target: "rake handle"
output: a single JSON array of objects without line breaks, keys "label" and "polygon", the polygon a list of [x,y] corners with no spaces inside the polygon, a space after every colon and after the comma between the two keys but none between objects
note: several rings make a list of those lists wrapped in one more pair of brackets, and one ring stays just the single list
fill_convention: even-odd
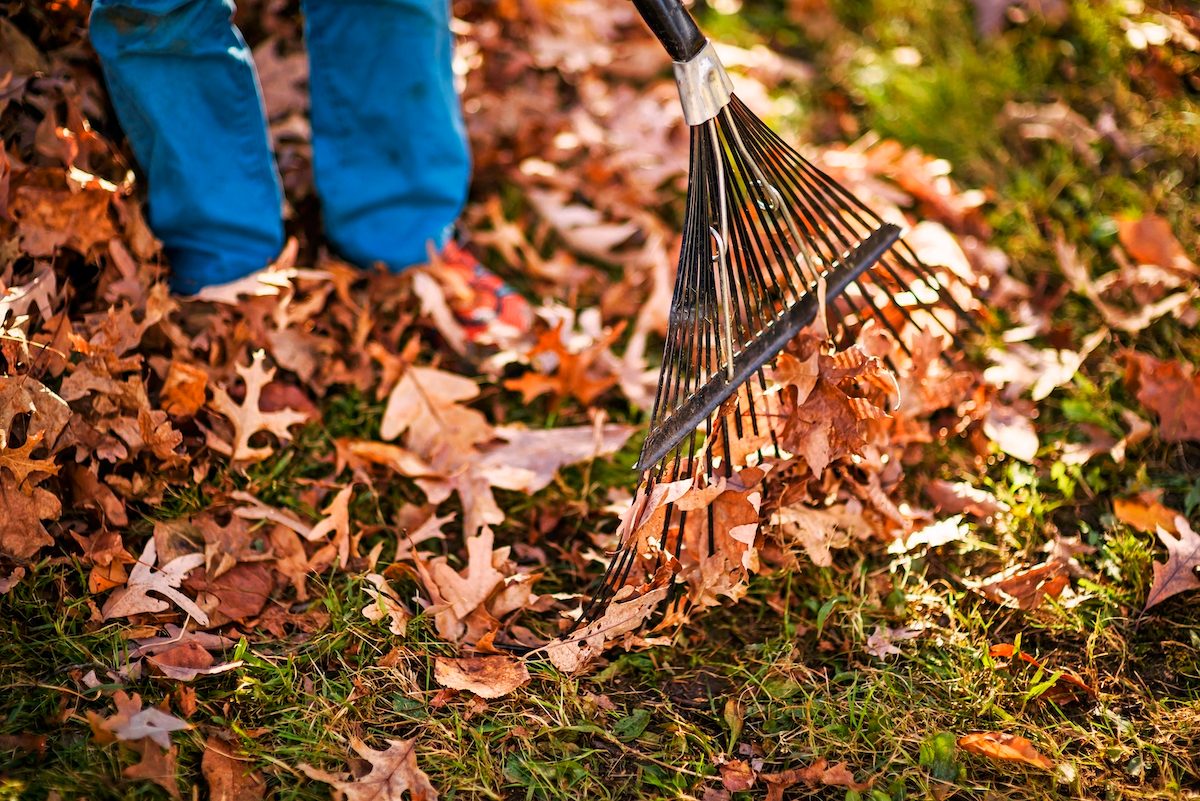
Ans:
[{"label": "rake handle", "polygon": [[664,47],[670,57],[677,62],[685,62],[691,59],[703,48],[707,41],[691,16],[679,0],[633,0],[635,6],[645,22]]}]

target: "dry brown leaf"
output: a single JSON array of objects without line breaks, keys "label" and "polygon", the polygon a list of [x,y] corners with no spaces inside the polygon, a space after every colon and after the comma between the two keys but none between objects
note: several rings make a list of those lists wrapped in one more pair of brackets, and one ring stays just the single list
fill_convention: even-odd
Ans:
[{"label": "dry brown leaf", "polygon": [[438,795],[428,777],[417,765],[415,750],[415,740],[387,740],[388,748],[382,751],[374,750],[357,738],[351,738],[351,745],[358,756],[370,765],[370,772],[358,779],[346,774],[336,775],[305,764],[298,765],[299,769],[311,778],[331,785],[344,795],[346,801],[403,801],[402,796],[407,791],[410,795],[410,801],[437,801]]},{"label": "dry brown leaf", "polygon": [[1134,351],[1125,351],[1122,355],[1125,362],[1125,383],[1134,391],[1139,402],[1156,414],[1159,420],[1159,434],[1165,441],[1176,442],[1187,440],[1200,441],[1200,375],[1195,375],[1193,366],[1175,360],[1165,361]]},{"label": "dry brown leaf", "polygon": [[127,778],[153,782],[166,790],[173,799],[181,798],[178,787],[176,759],[177,751],[176,746],[169,746],[164,750],[147,738],[129,744],[140,756],[139,762],[123,769],[122,774]]},{"label": "dry brown leaf", "polygon": [[951,514],[966,513],[983,519],[1008,510],[1008,505],[1000,501],[990,492],[977,488],[966,482],[952,482],[936,479],[925,483],[924,491],[939,511]]},{"label": "dry brown leaf", "polygon": [[1056,598],[1071,584],[1066,564],[1059,561],[1049,561],[1028,569],[1012,568],[989,578],[977,586],[980,593],[994,602],[1006,606],[1023,610],[1036,609],[1047,597]]},{"label": "dry brown leaf", "polygon": [[291,440],[290,428],[307,420],[308,414],[290,409],[268,412],[261,411],[260,400],[264,387],[269,384],[276,372],[274,368],[269,369],[264,366],[265,354],[261,349],[253,352],[251,365],[245,367],[237,365],[237,372],[242,376],[245,386],[245,395],[241,404],[235,403],[223,387],[217,385],[213,386],[212,408],[229,419],[233,426],[235,436],[228,453],[233,461],[257,461],[267,458],[274,450],[270,447],[252,447],[249,442],[255,434],[263,431],[271,433],[284,442]]},{"label": "dry brown leaf", "polygon": [[839,762],[831,766],[825,758],[819,758],[807,767],[789,770],[778,773],[764,773],[759,776],[768,784],[767,801],[781,801],[785,790],[799,783],[803,783],[810,787],[829,786],[844,787],[851,790],[862,791],[870,788],[874,780],[869,778],[866,782],[857,782],[844,762]]},{"label": "dry brown leaf", "polygon": [[13,420],[17,415],[31,414],[27,427],[26,438],[38,436],[46,447],[53,449],[71,416],[71,409],[63,399],[35,379],[28,376],[0,376],[0,447],[6,447],[10,437]]},{"label": "dry brown leaf", "polygon": [[579,672],[603,652],[607,643],[624,636],[640,628],[660,604],[667,598],[668,587],[660,587],[631,598],[615,598],[608,606],[602,616],[566,638],[554,641],[544,647],[546,655],[559,671],[569,674]]},{"label": "dry brown leaf", "polygon": [[196,594],[197,604],[206,614],[207,622],[201,621],[202,626],[221,626],[233,622],[239,622],[257,615],[266,605],[274,585],[274,580],[270,569],[263,562],[250,563],[240,563],[217,577],[210,578],[205,568],[201,567],[188,576],[183,586]]},{"label": "dry brown leaf", "polygon": [[572,352],[563,342],[564,323],[560,322],[552,329],[542,333],[528,355],[536,367],[518,378],[505,380],[505,387],[520,392],[526,404],[544,393],[551,393],[556,402],[571,396],[584,406],[591,406],[601,394],[616,385],[618,377],[610,372],[602,372],[597,366],[601,361],[601,357],[619,337],[624,327],[623,322],[579,352]]},{"label": "dry brown leaf", "polygon": [[265,779],[260,772],[254,769],[252,761],[239,759],[233,755],[233,745],[216,737],[211,737],[207,740],[201,763],[201,770],[208,787],[210,801],[258,801],[264,798],[267,788]]},{"label": "dry brown leaf", "polygon": [[1176,533],[1175,521],[1179,513],[1159,503],[1157,498],[1161,493],[1145,492],[1134,498],[1117,498],[1113,500],[1113,511],[1117,519],[1144,533],[1151,533],[1161,527],[1170,533]]},{"label": "dry brown leaf", "polygon": [[371,573],[365,577],[374,587],[363,587],[372,601],[360,611],[368,620],[377,621],[387,618],[389,622],[389,631],[393,634],[402,637],[406,635],[408,622],[412,616],[381,574]]},{"label": "dry brown leaf", "polygon": [[453,659],[435,656],[434,678],[440,685],[451,689],[468,691],[482,698],[491,699],[504,697],[530,681],[530,675],[524,661],[507,656],[497,655]]},{"label": "dry brown leaf", "polygon": [[1028,739],[1015,735],[998,732],[977,732],[960,737],[957,742],[959,747],[969,752],[985,756],[995,760],[1020,762],[1035,767],[1051,771],[1056,764],[1051,759],[1040,753]]},{"label": "dry brown leaf", "polygon": [[388,398],[381,425],[381,437],[386,440],[392,440],[408,432],[407,443],[410,449],[426,460],[432,460],[441,449],[455,450],[472,447],[491,438],[491,428],[483,414],[460,404],[478,397],[479,390],[475,382],[462,376],[428,367],[410,367],[404,373]]},{"label": "dry brown leaf", "polygon": [[189,724],[155,707],[143,708],[141,696],[136,693],[131,697],[123,691],[119,690],[114,693],[113,699],[118,711],[110,717],[96,720],[94,728],[120,740],[130,742],[147,738],[163,749],[171,748],[170,737],[172,732],[191,729]]},{"label": "dry brown leaf", "polygon": [[1167,562],[1154,562],[1154,579],[1146,600],[1144,611],[1179,593],[1200,589],[1200,535],[1192,530],[1186,518],[1177,515],[1173,524],[1177,536],[1160,526],[1156,532],[1168,552]]},{"label": "dry brown leaf", "polygon": [[206,398],[208,375],[204,370],[182,361],[176,360],[171,362],[161,393],[163,410],[175,418],[186,418],[194,416],[204,405]]},{"label": "dry brown leaf", "polygon": [[113,592],[101,609],[104,620],[144,613],[159,613],[169,608],[170,604],[149,594],[154,593],[164,596],[203,626],[209,625],[209,617],[197,604],[178,590],[188,573],[203,564],[204,556],[198,553],[180,556],[169,562],[160,570],[152,569],[157,561],[156,540],[152,537],[148,541],[140,557],[132,569],[126,586]]},{"label": "dry brown leaf", "polygon": [[1164,218],[1148,213],[1139,218],[1123,217],[1118,218],[1118,237],[1122,245],[1130,255],[1141,263],[1153,264],[1193,276],[1198,275],[1197,266],[1189,259]]},{"label": "dry brown leaf", "polygon": [[55,495],[40,487],[21,488],[9,475],[0,475],[0,517],[5,523],[0,529],[0,553],[20,560],[30,560],[42,547],[53,544],[54,540],[44,526],[44,521],[57,520],[62,510],[61,503]]},{"label": "dry brown leaf", "polygon": [[484,447],[476,468],[494,487],[531,493],[537,492],[550,484],[558,470],[564,466],[597,458],[620,450],[635,430],[633,426],[611,424],[602,426],[583,426],[538,430],[530,430],[514,426],[497,427],[494,432],[497,437],[504,441],[504,445]]},{"label": "dry brown leaf", "polygon": [[189,682],[202,675],[215,675],[233,670],[242,665],[241,661],[217,664],[215,658],[196,639],[181,642],[173,647],[146,656],[146,661],[151,665],[164,677],[184,682]]},{"label": "dry brown leaf", "polygon": [[722,783],[725,789],[731,792],[743,792],[749,790],[755,783],[756,775],[749,764],[743,760],[733,759],[724,762],[719,767]]}]

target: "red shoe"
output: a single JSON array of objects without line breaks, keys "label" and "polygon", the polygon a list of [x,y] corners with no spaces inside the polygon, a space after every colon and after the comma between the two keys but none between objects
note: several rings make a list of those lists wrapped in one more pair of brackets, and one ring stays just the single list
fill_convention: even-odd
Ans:
[{"label": "red shoe", "polygon": [[449,242],[433,265],[433,272],[443,285],[448,303],[469,341],[473,343],[491,343],[524,336],[531,331],[534,317],[530,303],[494,273],[483,266],[475,257],[454,242]]}]

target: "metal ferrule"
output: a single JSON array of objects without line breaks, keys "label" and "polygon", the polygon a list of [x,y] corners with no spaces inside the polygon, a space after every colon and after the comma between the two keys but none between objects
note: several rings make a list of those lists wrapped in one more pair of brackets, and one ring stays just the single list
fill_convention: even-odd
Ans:
[{"label": "metal ferrule", "polygon": [[711,42],[707,42],[693,58],[683,62],[673,62],[674,70],[685,120],[689,126],[696,126],[715,118],[730,101],[733,91],[733,85]]}]

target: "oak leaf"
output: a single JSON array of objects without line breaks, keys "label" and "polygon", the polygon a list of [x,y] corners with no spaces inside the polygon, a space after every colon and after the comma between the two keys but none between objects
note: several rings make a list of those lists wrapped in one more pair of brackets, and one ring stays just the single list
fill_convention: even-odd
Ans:
[{"label": "oak leaf", "polygon": [[30,376],[0,376],[0,447],[7,447],[14,417],[23,414],[31,414],[27,427],[27,437],[41,436],[40,442],[52,449],[70,418],[71,411],[66,402],[57,394]]},{"label": "oak leaf", "polygon": [[203,626],[209,625],[209,617],[195,602],[178,590],[188,573],[203,564],[204,556],[199,553],[180,556],[169,562],[160,570],[152,569],[157,560],[156,541],[152,536],[148,541],[138,561],[132,569],[126,587],[117,590],[108,598],[101,611],[104,620],[144,613],[159,613],[169,608],[170,604],[166,601],[148,594],[155,593],[168,599]]},{"label": "oak leaf", "polygon": [[402,637],[406,635],[408,622],[412,616],[381,574],[371,573],[365,577],[374,587],[363,587],[373,601],[360,610],[368,620],[377,621],[387,618],[389,622],[389,632]]},{"label": "oak leaf", "polygon": [[42,521],[57,520],[62,510],[61,503],[55,495],[40,487],[30,487],[24,490],[9,476],[0,474],[0,520],[4,521],[0,529],[0,554],[20,560],[31,559],[41,548],[54,542]]},{"label": "oak leaf", "polygon": [[163,411],[177,418],[193,417],[205,404],[208,379],[208,374],[202,369],[182,361],[176,360],[170,363],[161,393]]},{"label": "oak leaf", "polygon": [[544,393],[552,393],[556,402],[572,396],[585,406],[590,406],[600,395],[617,384],[618,376],[597,369],[602,355],[622,333],[624,325],[618,325],[606,334],[578,352],[573,352],[563,341],[564,323],[560,321],[553,329],[542,333],[528,355],[536,367],[517,378],[505,380],[505,387],[520,392],[526,404]]},{"label": "oak leaf", "polygon": [[482,698],[491,699],[504,697],[530,681],[530,675],[524,662],[508,656],[497,655],[453,659],[435,656],[434,678],[442,686],[452,689],[468,691]]},{"label": "oak leaf", "polygon": [[311,778],[331,785],[345,796],[346,801],[402,801],[402,796],[406,791],[410,793],[411,801],[437,801],[438,795],[428,777],[417,765],[415,750],[415,740],[387,740],[388,748],[382,751],[372,749],[357,738],[351,738],[351,745],[356,753],[370,765],[370,771],[359,779],[346,774],[339,776],[306,764],[299,765],[300,769]]},{"label": "oak leaf", "polygon": [[171,732],[188,730],[192,727],[187,723],[155,707],[143,708],[141,696],[135,693],[132,697],[119,690],[114,693],[113,699],[118,711],[113,715],[103,720],[96,721],[95,728],[123,741],[135,741],[147,738],[157,744],[163,749],[171,748],[170,738]]},{"label": "oak leaf", "polygon": [[553,641],[544,647],[546,655],[559,671],[569,674],[579,672],[603,652],[607,644],[640,628],[666,598],[669,588],[661,586],[634,597],[620,597],[620,592],[608,605],[603,615],[567,637]]},{"label": "oak leaf", "polygon": [[1179,593],[1200,589],[1200,535],[1191,528],[1186,518],[1177,515],[1174,521],[1175,536],[1161,525],[1157,530],[1158,537],[1167,549],[1168,555],[1167,562],[1154,562],[1154,578],[1144,607],[1144,611]]},{"label": "oak leaf", "polygon": [[32,451],[40,446],[44,435],[42,431],[28,437],[23,445],[16,448],[0,447],[0,467],[5,468],[12,474],[18,484],[24,483],[31,473],[45,473],[49,475],[57,475],[60,468],[51,458],[35,458],[31,456]]},{"label": "oak leaf", "polygon": [[957,741],[959,747],[969,752],[985,756],[995,760],[1020,762],[1035,767],[1047,770],[1054,769],[1055,762],[1039,752],[1029,740],[1021,736],[998,732],[978,732],[965,735]]},{"label": "oak leaf", "polygon": [[272,433],[282,441],[291,440],[290,428],[304,422],[309,416],[305,413],[290,409],[267,412],[261,411],[259,402],[264,388],[274,377],[275,369],[264,367],[265,355],[261,349],[254,352],[251,364],[246,367],[237,365],[237,372],[242,376],[245,386],[245,395],[241,404],[235,403],[223,387],[217,385],[213,387],[212,407],[232,422],[235,437],[228,452],[233,461],[257,461],[267,458],[272,452],[271,447],[252,447],[249,442],[255,434],[262,431]]},{"label": "oak leaf", "polygon": [[1030,568],[1011,568],[987,579],[976,587],[979,592],[994,602],[1003,606],[1025,610],[1035,609],[1048,597],[1058,597],[1070,584],[1068,566],[1060,561],[1052,560]]},{"label": "oak leaf", "polygon": [[176,762],[177,750],[175,746],[170,746],[166,749],[160,748],[148,737],[129,744],[140,756],[139,762],[124,768],[122,773],[126,778],[153,782],[166,790],[173,799],[181,799],[176,776],[177,770]]}]

